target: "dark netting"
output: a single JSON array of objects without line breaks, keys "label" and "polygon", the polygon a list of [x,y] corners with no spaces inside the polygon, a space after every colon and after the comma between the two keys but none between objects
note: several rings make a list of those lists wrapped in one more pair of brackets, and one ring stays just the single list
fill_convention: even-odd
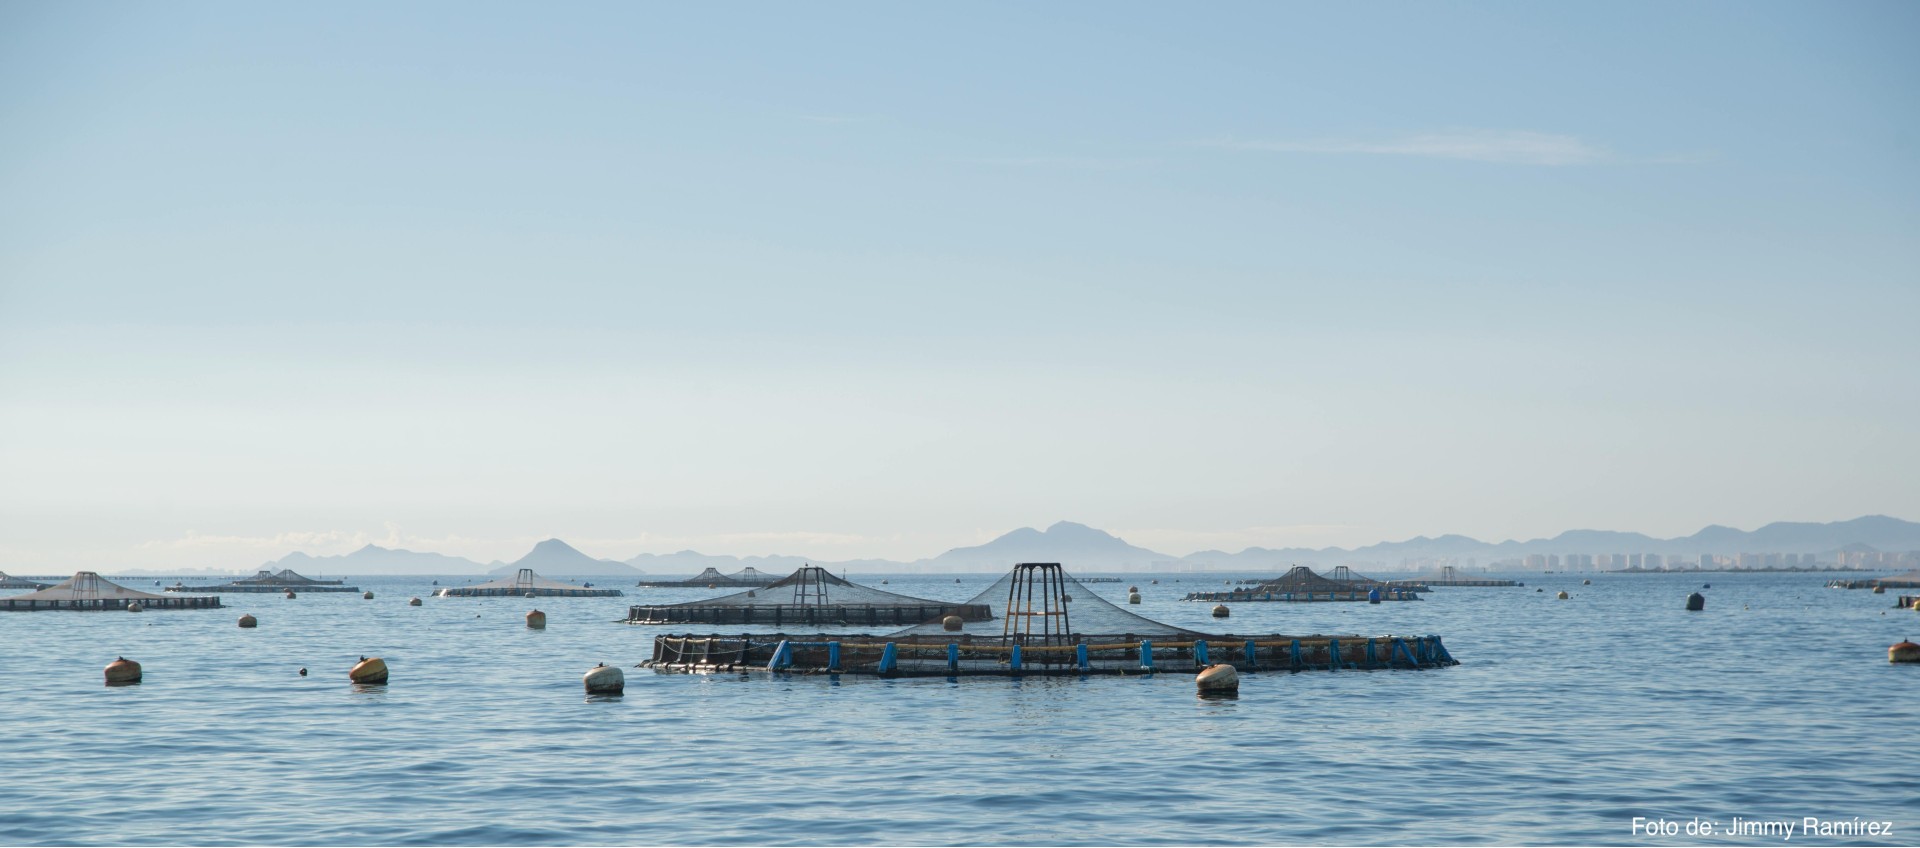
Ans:
[{"label": "dark netting", "polygon": [[681,579],[664,579],[642,580],[637,583],[638,587],[663,588],[678,588],[755,587],[764,586],[775,582],[775,577],[759,572],[750,566],[729,576],[710,566],[694,577]]},{"label": "dark netting", "polygon": [[1168,625],[1131,613],[1101,598],[1095,592],[1066,573],[1058,563],[1022,563],[967,603],[975,605],[988,605],[1002,613],[994,620],[961,622],[956,630],[950,622],[928,621],[890,635],[896,637],[964,634],[975,637],[1006,638],[1028,643],[1073,642],[1080,636],[1202,636],[1199,632]]},{"label": "dark netting", "polygon": [[767,585],[716,598],[671,605],[634,605],[629,612],[628,623],[645,624],[687,623],[792,625],[895,626],[940,621],[948,615],[970,620],[991,619],[991,609],[984,604],[946,602],[906,596],[852,583],[817,566],[805,566],[788,576]]},{"label": "dark netting", "polygon": [[1305,566],[1295,566],[1281,577],[1259,584],[1254,591],[1294,592],[1298,593],[1313,592],[1330,592],[1349,591],[1354,587],[1351,583],[1336,580],[1321,576]]}]

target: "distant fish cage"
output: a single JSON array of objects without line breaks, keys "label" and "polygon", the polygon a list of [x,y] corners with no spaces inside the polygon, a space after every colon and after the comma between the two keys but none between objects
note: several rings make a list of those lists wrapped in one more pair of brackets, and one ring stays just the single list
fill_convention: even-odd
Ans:
[{"label": "distant fish cage", "polygon": [[[1191,593],[1182,600],[1193,601],[1232,602],[1369,602],[1371,590],[1291,591],[1275,591],[1254,589]],[[1418,591],[1412,588],[1378,586],[1379,601],[1415,601],[1422,600]]]},{"label": "distant fish cage", "polygon": [[790,625],[821,626],[910,626],[954,614],[972,622],[992,619],[991,606],[968,604],[941,604],[916,606],[832,605],[797,604],[764,604],[751,606],[637,605],[630,607],[627,624],[666,624],[689,623],[724,625],[728,624],[785,626]]},{"label": "distant fish cage", "polygon": [[1155,640],[1128,635],[1088,636],[1073,644],[1029,644],[1001,638],[964,635],[952,639],[926,636],[818,635],[664,635],[655,637],[652,659],[642,665],[662,671],[693,673],[776,672],[877,675],[891,677],[1138,675],[1159,672],[1191,673],[1214,663],[1228,663],[1243,671],[1418,669],[1458,665],[1437,636],[1330,637],[1242,636]]}]

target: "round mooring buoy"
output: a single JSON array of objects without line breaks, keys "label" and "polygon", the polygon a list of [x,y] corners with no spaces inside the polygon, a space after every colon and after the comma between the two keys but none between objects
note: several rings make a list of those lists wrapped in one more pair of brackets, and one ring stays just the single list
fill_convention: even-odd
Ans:
[{"label": "round mooring buoy", "polygon": [[1129,586],[1128,592],[1131,594],[1137,594],[1140,590],[1136,584],[1135,586]]},{"label": "round mooring buoy", "polygon": [[1707,584],[1703,584],[1702,588],[1706,589],[1710,589],[1711,588],[1711,584],[1709,583]]},{"label": "round mooring buoy", "polygon": [[284,598],[289,599],[296,599],[296,593],[290,589],[285,592]]},{"label": "round mooring buoy", "polygon": [[543,629],[546,627],[547,617],[545,613],[536,609],[527,613],[525,618],[527,627],[531,629]]},{"label": "round mooring buoy", "polygon": [[117,685],[141,682],[142,676],[142,667],[138,662],[129,660],[124,657],[118,657],[115,661],[107,665],[104,670],[105,682],[109,685]]},{"label": "round mooring buoy", "polygon": [[[1920,663],[1920,645],[1904,640],[1889,647],[1888,652],[1889,663]],[[139,677],[137,663],[135,669],[135,678]],[[110,673],[112,667],[108,666]]]},{"label": "round mooring buoy", "polygon": [[1566,600],[1570,598],[1569,593],[1565,591],[1561,591],[1557,593],[1557,599],[1562,600]]},{"label": "round mooring buoy", "polygon": [[374,599],[374,593],[370,591],[366,591],[362,594],[363,599],[370,600]]},{"label": "round mooring buoy", "polygon": [[384,684],[388,682],[389,672],[383,658],[375,657],[370,658],[362,656],[360,660],[350,671],[350,679],[353,683],[364,684]]},{"label": "round mooring buoy", "polygon": [[411,597],[408,602],[408,605],[413,606],[421,606],[423,603],[421,598],[417,597]]},{"label": "round mooring buoy", "polygon": [[238,627],[245,629],[252,629],[257,627],[257,618],[251,614],[243,614],[238,620]]},{"label": "round mooring buoy", "polygon": [[1237,691],[1239,681],[1236,669],[1230,664],[1215,664],[1207,667],[1197,674],[1196,679],[1197,688],[1201,693],[1216,692]]},{"label": "round mooring buoy", "polygon": [[1704,596],[1697,592],[1689,594],[1686,599],[1686,611],[1704,611],[1705,600]]},{"label": "round mooring buoy", "polygon": [[1583,585],[1592,585],[1592,580],[1588,579],[1583,580]]},{"label": "round mooring buoy", "polygon": [[1882,585],[1875,585],[1872,590],[1872,594],[1885,594],[1885,587]]},{"label": "round mooring buoy", "polygon": [[1225,618],[1230,616],[1230,609],[1224,604],[1214,605],[1211,611],[1212,617],[1219,618]]},{"label": "round mooring buoy", "polygon": [[622,694],[624,689],[624,675],[620,668],[601,664],[583,674],[583,685],[589,694]]},{"label": "round mooring buoy", "polygon": [[1157,579],[1154,579],[1150,581],[1152,585],[1157,585],[1161,582]]},{"label": "round mooring buoy", "polygon": [[941,621],[943,630],[949,632],[958,632],[964,629],[964,621],[959,615],[948,615],[943,617]]},{"label": "round mooring buoy", "polygon": [[1142,603],[1142,597],[1136,590],[1135,592],[1130,593],[1127,600],[1129,604],[1137,605]]},{"label": "round mooring buoy", "polygon": [[143,612],[144,606],[138,602],[134,601],[127,604],[126,611],[134,613]]}]

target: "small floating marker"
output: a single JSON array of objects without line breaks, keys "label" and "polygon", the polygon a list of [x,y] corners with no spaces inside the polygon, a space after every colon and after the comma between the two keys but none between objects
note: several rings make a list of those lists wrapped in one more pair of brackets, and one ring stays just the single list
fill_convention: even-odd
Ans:
[{"label": "small floating marker", "polygon": [[545,629],[547,621],[547,617],[545,613],[536,609],[527,613],[525,618],[527,627],[531,629]]},{"label": "small floating marker", "polygon": [[370,591],[367,591],[362,594],[363,599],[370,600],[374,599],[374,593]]},{"label": "small floating marker", "polygon": [[535,598],[537,593],[532,592],[525,593],[525,598]]},{"label": "small floating marker", "polygon": [[1711,588],[1711,584],[1709,583],[1707,584],[1703,584],[1703,588],[1709,589]]},{"label": "small floating marker", "polygon": [[[1920,663],[1920,645],[1904,640],[1889,647],[1888,652],[1889,663]],[[138,680],[138,668],[136,663],[135,668],[135,679]],[[108,667],[111,675],[112,665]]]},{"label": "small floating marker", "polygon": [[1135,586],[1129,586],[1128,592],[1131,594],[1137,594],[1140,590],[1136,584]]},{"label": "small floating marker", "polygon": [[138,662],[129,660],[124,657],[118,657],[115,661],[107,665],[104,670],[105,682],[109,685],[121,685],[141,682],[142,676],[142,667]]},{"label": "small floating marker", "polygon": [[1128,597],[1128,604],[1137,605],[1142,603],[1142,596],[1136,591],[1132,591]]},{"label": "small floating marker", "polygon": [[1557,599],[1562,600],[1568,600],[1570,597],[1569,593],[1565,591],[1561,591],[1557,593]]},{"label": "small floating marker", "polygon": [[350,679],[353,683],[364,684],[384,684],[388,682],[389,672],[384,660],[378,657],[369,658],[363,656],[360,660],[350,671]]},{"label": "small floating marker", "polygon": [[583,684],[588,694],[622,694],[624,689],[624,675],[620,668],[603,664],[598,664],[583,675]]},{"label": "small floating marker", "polygon": [[1367,597],[1369,604],[1379,604],[1382,602],[1379,588],[1375,587],[1369,589]]},{"label": "small floating marker", "polygon": [[1536,588],[1536,593],[1540,593],[1544,592],[1544,588]]},{"label": "small floating marker", "polygon": [[1875,585],[1872,590],[1872,594],[1885,594],[1885,587],[1882,585]]},{"label": "small floating marker", "polygon": [[882,579],[881,584],[883,585],[887,585],[890,581]]},{"label": "small floating marker", "polygon": [[308,671],[305,667],[299,668],[298,675],[304,677],[308,676]]},{"label": "small floating marker", "polygon": [[1157,579],[1153,579],[1151,582],[1152,585],[1157,585],[1161,582]]},{"label": "small floating marker", "polygon": [[1592,580],[1588,579],[1583,580],[1583,585],[1592,585]]},{"label": "small floating marker", "polygon": [[959,615],[948,615],[942,618],[942,624],[943,630],[950,632],[958,632],[962,630],[964,626],[964,621]]},{"label": "small floating marker", "polygon": [[409,598],[408,605],[413,606],[422,606],[422,599],[416,596]]},{"label": "small floating marker", "polygon": [[1705,597],[1697,592],[1688,594],[1686,601],[1686,611],[1703,611],[1705,604]]},{"label": "small floating marker", "polygon": [[1231,614],[1229,609],[1225,604],[1214,605],[1211,611],[1212,617],[1219,618],[1227,618]]},{"label": "small floating marker", "polygon": [[954,582],[957,584],[962,582],[960,579],[956,578]]},{"label": "small floating marker", "polygon": [[756,591],[749,589],[746,594],[747,597],[757,597]]},{"label": "small floating marker", "polygon": [[126,611],[136,613],[142,612],[144,609],[143,605],[136,601],[127,603]]},{"label": "small floating marker", "polygon": [[705,588],[712,589],[716,588],[716,585],[712,583],[708,583]]},{"label": "small floating marker", "polygon": [[297,597],[295,592],[290,589],[285,592],[285,599],[294,599]]},{"label": "small floating marker", "polygon": [[1239,680],[1236,669],[1230,664],[1215,664],[1207,667],[1197,674],[1196,682],[1199,692],[1203,694],[1213,692],[1237,692]]},{"label": "small floating marker", "polygon": [[257,627],[257,618],[251,614],[243,614],[238,620],[238,627],[245,629],[252,629]]}]

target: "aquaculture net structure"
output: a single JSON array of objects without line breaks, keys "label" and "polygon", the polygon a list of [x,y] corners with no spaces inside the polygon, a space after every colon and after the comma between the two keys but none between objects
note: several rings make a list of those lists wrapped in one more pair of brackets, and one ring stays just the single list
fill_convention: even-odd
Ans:
[{"label": "aquaculture net structure", "polygon": [[306,577],[288,569],[272,572],[263,569],[251,577],[235,580],[224,584],[202,587],[188,587],[182,584],[169,587],[164,591],[201,591],[241,593],[271,593],[294,589],[307,592],[358,592],[359,588],[345,585],[343,580],[320,580]]},{"label": "aquaculture net structure", "polygon": [[0,599],[0,610],[12,611],[63,610],[84,610],[89,611],[126,610],[131,603],[139,603],[143,609],[198,609],[220,607],[219,596],[162,596],[131,589],[113,583],[90,571],[81,571],[62,583],[37,591]]},{"label": "aquaculture net structure", "polygon": [[655,588],[718,588],[761,587],[776,582],[779,578],[760,572],[751,565],[730,575],[722,573],[711,566],[692,578],[644,580],[638,582],[636,586]]},{"label": "aquaculture net structure", "polygon": [[624,594],[618,589],[592,588],[565,583],[541,577],[530,568],[520,568],[512,578],[504,578],[475,586],[442,588],[437,594],[442,597],[487,597],[516,596],[555,597],[618,597]]},{"label": "aquaculture net structure", "polygon": [[773,671],[920,676],[985,676],[1150,674],[1160,671],[1190,672],[1213,663],[1230,663],[1246,671],[1271,670],[1430,668],[1456,664],[1436,636],[1247,636],[1206,634],[1146,619],[1099,598],[1053,563],[1022,564],[971,602],[1005,604],[1006,615],[987,622],[923,623],[886,635],[657,635],[652,660],[643,664],[663,671],[700,672]]},{"label": "aquaculture net structure", "polygon": [[47,588],[49,584],[27,580],[9,575],[4,572],[0,572],[0,589],[40,589]]},{"label": "aquaculture net structure", "polygon": [[[1305,566],[1295,566],[1285,574],[1275,579],[1249,587],[1238,588],[1227,591],[1190,593],[1184,600],[1219,602],[1315,602],[1330,601],[1365,602],[1377,599],[1383,601],[1407,601],[1420,599],[1418,594],[1424,587],[1396,586],[1374,581],[1366,584],[1332,579],[1318,574]],[[1352,578],[1352,572],[1343,566],[1338,571]]]},{"label": "aquaculture net structure", "polygon": [[629,624],[667,624],[680,623],[835,626],[903,626],[957,616],[965,620],[990,620],[991,608],[984,604],[947,602],[901,595],[850,582],[818,566],[805,566],[771,584],[716,598],[670,605],[636,605],[629,608]]}]

